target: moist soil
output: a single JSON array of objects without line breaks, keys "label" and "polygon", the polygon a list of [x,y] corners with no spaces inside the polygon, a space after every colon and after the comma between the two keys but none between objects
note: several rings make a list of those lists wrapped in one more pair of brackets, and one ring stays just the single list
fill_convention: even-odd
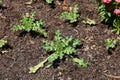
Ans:
[{"label": "moist soil", "polygon": [[[105,40],[108,38],[116,39],[120,40],[120,37],[113,33],[111,31],[112,26],[109,26],[105,24],[101,23],[100,19],[98,16],[98,11],[96,8],[97,6],[96,1],[92,0],[67,0],[67,5],[69,10],[74,4],[78,4],[80,17],[79,16],[77,24],[71,24],[63,19],[60,19],[60,15],[63,11],[62,9],[63,5],[63,1],[61,0],[55,0],[53,5],[48,4],[43,0],[38,0],[30,4],[26,3],[30,0],[4,0],[0,5],[0,39],[4,39],[8,41],[7,45],[0,49],[0,80],[120,80],[120,42],[119,40],[115,49],[112,54],[109,54],[106,48],[105,47]],[[55,68],[56,67],[51,67],[47,69],[45,68],[41,68],[34,74],[27,73],[29,72],[29,67],[34,66],[49,56],[46,51],[42,48],[42,40],[46,39],[49,40],[53,40],[55,31],[59,29],[61,32],[63,37],[72,35],[74,37],[72,38],[77,38],[81,40],[82,46],[81,48],[77,48],[77,50],[75,54],[84,59],[90,65],[86,68],[84,68],[78,67],[75,63],[74,64],[68,56],[64,61],[60,61],[58,66]],[[22,31],[13,31],[11,28],[15,25],[21,24],[20,23],[20,21],[23,15],[26,15],[26,13],[30,13],[32,11],[36,11],[35,18],[37,20],[41,19],[45,21],[44,25],[43,26],[44,28],[47,32],[49,36],[48,38],[44,38],[43,36],[36,36],[36,34],[31,32],[27,33]],[[85,19],[90,19],[94,20],[98,24],[92,26],[83,24],[81,21]]]}]

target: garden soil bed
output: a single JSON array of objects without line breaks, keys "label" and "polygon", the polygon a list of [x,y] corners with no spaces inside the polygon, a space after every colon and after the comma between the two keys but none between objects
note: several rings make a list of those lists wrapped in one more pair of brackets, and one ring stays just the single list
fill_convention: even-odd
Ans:
[{"label": "garden soil bed", "polygon": [[[119,41],[115,50],[113,54],[109,54],[106,49],[105,46],[105,39],[109,38],[116,39],[120,40],[120,37],[113,33],[111,33],[111,26],[109,27],[108,25],[101,23],[101,22],[98,16],[98,12],[96,8],[97,6],[96,2],[93,0],[67,0],[68,7],[75,5],[73,4],[78,4],[79,8],[80,17],[77,19],[79,20],[77,24],[73,25],[60,18],[60,14],[63,12],[62,9],[62,0],[60,1],[56,0],[54,1],[55,5],[50,5],[45,2],[44,0],[40,0],[36,1],[31,4],[27,4],[26,2],[30,0],[4,0],[0,5],[0,39],[2,38],[8,41],[7,45],[0,49],[1,53],[0,54],[0,80],[120,80],[120,41]],[[58,31],[58,28],[61,32],[63,37],[70,35],[72,35],[74,39],[75,38],[81,39],[82,44],[83,44],[81,48],[78,48],[75,54],[84,59],[90,65],[86,68],[84,68],[78,67],[75,63],[74,64],[68,56],[64,61],[60,61],[58,66],[56,68],[52,67],[48,69],[42,68],[38,70],[35,74],[31,74],[27,72],[29,72],[29,67],[34,66],[44,59],[49,56],[46,51],[42,48],[42,40],[46,39],[49,40],[53,40],[54,34],[57,29]],[[20,31],[17,32],[12,30],[13,25],[17,25],[21,23],[20,22],[21,17],[27,13],[32,12],[30,11],[35,11],[36,13],[35,19],[37,20],[41,19],[45,21],[44,25],[43,26],[46,30],[49,36],[48,38],[45,38],[41,36],[36,36],[36,34],[31,32],[27,33]],[[83,24],[82,21],[83,20],[88,18],[96,21],[97,24],[93,26]]]}]

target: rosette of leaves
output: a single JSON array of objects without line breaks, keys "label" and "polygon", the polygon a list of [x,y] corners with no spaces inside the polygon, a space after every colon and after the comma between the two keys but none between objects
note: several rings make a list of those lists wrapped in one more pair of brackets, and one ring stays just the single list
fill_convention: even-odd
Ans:
[{"label": "rosette of leaves", "polygon": [[75,4],[72,10],[73,11],[66,11],[62,13],[61,12],[60,18],[63,18],[69,20],[71,24],[72,23],[77,22],[78,16],[79,18],[78,9],[78,5],[76,3],[76,6]]},{"label": "rosette of leaves", "polygon": [[47,37],[47,33],[45,31],[42,27],[42,26],[44,22],[42,20],[36,21],[35,22],[34,15],[35,17],[35,12],[31,12],[29,16],[30,17],[23,16],[21,20],[21,25],[17,25],[13,26],[13,28],[12,29],[16,31],[21,30],[23,30],[28,32],[33,31],[38,32],[43,35],[45,36],[43,37]]},{"label": "rosette of leaves", "polygon": [[74,57],[73,55],[76,51],[76,46],[79,45],[80,45],[80,40],[78,39],[73,39],[72,36],[68,36],[64,38],[61,37],[61,34],[59,30],[57,30],[55,34],[54,41],[48,42],[50,41],[44,40],[43,43],[44,43],[43,48],[47,51],[49,52],[50,51],[54,52],[43,61],[41,62],[37,65],[33,67],[30,67],[30,69],[29,73],[35,73],[39,68],[44,67],[45,63],[48,62],[48,66],[47,67],[49,66],[50,67],[53,63],[55,60],[60,59],[60,60],[64,58],[66,54],[67,55],[70,56],[72,58],[73,62],[77,63],[78,65],[83,67],[87,67],[87,63],[81,58]]},{"label": "rosette of leaves", "polygon": [[107,49],[109,49],[112,48],[110,49],[115,48],[116,45],[118,41],[117,39],[112,40],[112,39],[109,38],[105,40],[105,45]]}]

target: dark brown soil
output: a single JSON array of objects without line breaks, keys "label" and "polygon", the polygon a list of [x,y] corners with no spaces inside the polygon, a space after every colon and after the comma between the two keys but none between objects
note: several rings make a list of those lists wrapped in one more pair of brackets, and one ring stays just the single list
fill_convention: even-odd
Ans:
[{"label": "dark brown soil", "polygon": [[[47,4],[44,0],[39,0],[29,5],[25,3],[30,0],[4,0],[0,5],[0,39],[3,38],[7,40],[8,44],[0,50],[3,53],[0,53],[0,80],[120,80],[120,42],[118,42],[117,46],[113,54],[108,54],[107,50],[105,47],[105,39],[110,38],[116,39],[116,38],[120,40],[120,37],[113,33],[111,33],[111,28],[108,28],[108,25],[102,24],[98,16],[97,5],[94,0],[67,0],[68,2],[67,3],[69,7],[75,5],[73,4],[78,4],[79,8],[80,15],[78,24],[76,25],[69,24],[69,23],[62,19],[60,19],[60,15],[62,11],[62,1],[59,1],[55,0],[55,5],[50,6],[52,5]],[[35,74],[29,74],[29,67],[34,66],[47,57],[48,55],[44,49],[42,49],[42,40],[46,38],[37,36],[35,37],[29,33],[24,34],[20,31],[16,32],[11,29],[14,25],[20,24],[20,20],[23,15],[30,12],[31,11],[35,11],[36,13],[36,17],[35,15],[36,20],[43,19],[45,22],[43,26],[46,30],[49,35],[49,36],[48,40],[52,40],[54,36],[54,32],[58,29],[62,32],[62,37],[66,36],[71,35],[75,38],[77,38],[81,39],[83,45],[82,48],[77,49],[77,50],[76,54],[80,57],[85,59],[89,64],[90,65],[86,68],[81,68],[76,65],[72,62],[70,58],[68,58],[64,61],[60,62],[58,67],[56,68],[50,67],[52,68],[47,69],[43,68],[38,70]],[[98,23],[97,24],[93,26],[86,25],[81,22],[83,19],[87,19],[88,18],[94,20]]]}]

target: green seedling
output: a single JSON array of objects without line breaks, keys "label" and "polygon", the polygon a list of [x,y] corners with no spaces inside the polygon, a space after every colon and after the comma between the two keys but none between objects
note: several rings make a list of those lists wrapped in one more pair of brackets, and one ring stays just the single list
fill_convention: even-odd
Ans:
[{"label": "green seedling", "polygon": [[44,22],[42,20],[36,21],[35,22],[34,15],[35,17],[35,12],[31,12],[29,16],[30,17],[23,16],[21,20],[21,25],[17,25],[13,26],[12,30],[13,29],[15,31],[23,30],[28,32],[33,31],[38,32],[43,35],[45,36],[43,37],[47,37],[47,33],[45,31],[42,27],[42,26]]},{"label": "green seedling", "polygon": [[76,46],[80,45],[80,40],[78,39],[73,39],[72,36],[68,36],[64,38],[61,37],[61,34],[59,30],[57,30],[55,34],[54,41],[48,42],[50,41],[44,40],[43,41],[43,45],[44,43],[43,47],[46,51],[51,52],[49,51],[54,52],[44,60],[37,65],[33,67],[30,67],[29,70],[30,70],[29,73],[34,73],[40,68],[44,67],[46,65],[44,64],[48,62],[48,66],[46,67],[49,67],[53,64],[55,60],[60,59],[60,60],[64,58],[66,55],[71,57],[73,61],[74,62],[78,64],[78,65],[83,67],[87,67],[87,63],[81,58],[74,57],[73,55],[76,51]]},{"label": "green seedling", "polygon": [[93,20],[89,19],[81,21],[85,24],[90,25],[95,25],[97,23]]},{"label": "green seedling", "polygon": [[74,5],[74,6],[72,10],[73,11],[68,11],[70,12],[66,11],[62,13],[61,12],[60,18],[63,18],[69,20],[71,24],[72,23],[77,22],[77,18],[79,17],[78,10],[78,5]]},{"label": "green seedling", "polygon": [[8,42],[2,39],[0,39],[0,48],[1,48]]},{"label": "green seedling", "polygon": [[115,39],[113,40],[109,38],[105,40],[105,45],[107,49],[114,48],[115,48],[116,45],[118,41],[119,40]]}]

